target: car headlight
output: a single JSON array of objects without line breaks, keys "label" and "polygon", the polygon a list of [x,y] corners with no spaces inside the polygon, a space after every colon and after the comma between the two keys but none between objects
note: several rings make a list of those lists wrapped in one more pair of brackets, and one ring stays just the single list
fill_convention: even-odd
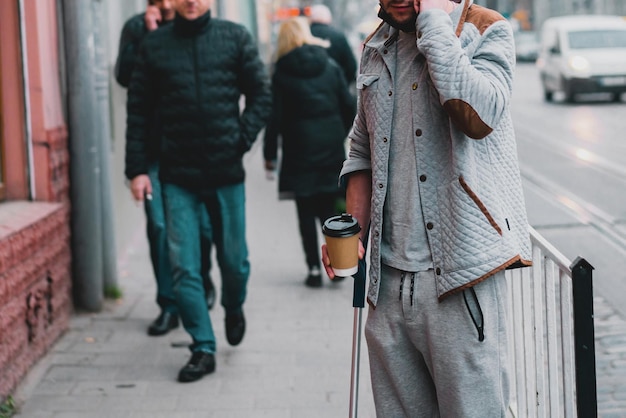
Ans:
[{"label": "car headlight", "polygon": [[579,55],[575,55],[570,57],[568,61],[568,65],[570,69],[577,73],[588,73],[590,69],[590,64],[588,60],[584,57]]}]

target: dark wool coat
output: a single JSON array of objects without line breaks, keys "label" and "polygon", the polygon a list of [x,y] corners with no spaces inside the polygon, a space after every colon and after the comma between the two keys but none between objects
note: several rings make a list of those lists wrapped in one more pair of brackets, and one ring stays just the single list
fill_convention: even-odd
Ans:
[{"label": "dark wool coat", "polygon": [[[148,163],[145,145],[150,123],[157,123],[156,132],[160,132],[160,177],[163,182],[175,184],[196,193],[208,192],[217,187],[240,183],[245,177],[242,159],[244,153],[248,151],[266,122],[271,110],[271,91],[265,67],[260,59],[255,41],[243,26],[214,18],[208,13],[195,20],[189,21],[177,15],[173,23],[148,34],[142,42],[130,83],[127,104],[127,119],[126,176],[131,179],[137,175],[146,173]],[[245,108],[240,115],[240,96],[245,95]]]},{"label": "dark wool coat", "polygon": [[350,93],[340,67],[330,58],[322,46],[305,45],[286,54],[277,61],[272,81],[273,97],[273,110],[271,119],[266,131],[264,143],[264,156],[266,160],[277,160],[280,135],[282,155],[279,182],[279,191],[282,198],[311,196],[315,194],[338,191],[338,176],[345,158],[345,139],[353,121],[356,111],[356,100]]}]

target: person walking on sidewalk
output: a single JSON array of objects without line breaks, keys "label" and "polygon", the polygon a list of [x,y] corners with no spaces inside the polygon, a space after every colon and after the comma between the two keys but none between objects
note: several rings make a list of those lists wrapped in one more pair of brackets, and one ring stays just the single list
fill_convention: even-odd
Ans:
[{"label": "person walking on sidewalk", "polygon": [[328,41],[312,37],[306,18],[298,17],[283,22],[279,30],[277,42],[277,60],[272,80],[273,98],[273,112],[264,137],[265,169],[275,170],[280,136],[282,153],[279,181],[279,199],[295,199],[301,238],[309,273],[304,283],[310,287],[322,287],[317,219],[322,222],[327,218],[336,214],[336,201],[344,198],[343,191],[338,187],[337,179],[345,157],[345,141],[356,111],[356,100],[350,93],[340,68],[327,54]]},{"label": "person walking on sidewalk", "polygon": [[328,54],[338,63],[342,70],[346,81],[349,86],[356,80],[357,61],[350,45],[344,33],[337,29],[331,26],[332,20],[332,14],[330,10],[326,5],[321,4],[317,4],[310,7],[310,28],[313,36],[330,41],[330,45],[328,49]]},{"label": "person walking on sidewalk", "polygon": [[[506,417],[510,399],[510,377],[507,336],[507,295],[504,269],[531,265],[529,233],[510,109],[515,60],[511,25],[499,13],[463,0],[381,0],[380,15],[384,21],[365,42],[357,83],[359,94],[357,116],[349,137],[351,146],[340,176],[347,181],[347,207],[371,238],[368,299],[370,305],[365,330],[377,417]],[[322,248],[327,274],[333,278],[326,247]],[[366,252],[361,244],[360,257]]]},{"label": "person walking on sidewalk", "polygon": [[[147,174],[150,178],[152,187],[151,199],[144,199],[150,256],[157,284],[157,303],[161,310],[160,315],[148,326],[148,334],[152,336],[164,335],[179,324],[178,311],[174,294],[172,274],[168,258],[163,201],[158,173],[159,133],[157,129],[158,122],[155,117],[145,145],[149,162]],[[121,86],[128,87],[135,64],[136,58],[141,42],[146,35],[160,27],[173,21],[175,14],[172,0],[150,0],[145,12],[131,17],[125,24],[122,30],[118,55],[115,67],[115,78]],[[215,289],[210,276],[211,262],[211,233],[208,217],[205,213],[202,222],[203,227],[201,237],[203,282],[209,310],[213,306],[215,299]],[[126,177],[132,179],[134,162],[128,160],[133,153],[128,153],[126,164]]]},{"label": "person walking on sidewalk", "polygon": [[[212,0],[174,0],[176,15],[173,23],[147,35],[141,45],[129,88],[127,106],[128,119],[127,141],[135,145],[128,147],[134,164],[130,172],[132,193],[137,201],[153,191],[148,174],[147,153],[144,144],[154,114],[160,125],[160,177],[165,206],[168,246],[174,279],[174,288],[183,325],[192,338],[190,360],[178,373],[179,382],[194,381],[215,370],[216,339],[203,295],[200,268],[200,221],[203,208],[208,210],[222,281],[221,304],[225,311],[225,327],[227,340],[232,345],[238,345],[243,339],[246,324],[243,309],[250,271],[245,224],[245,198],[243,156],[249,149],[266,122],[271,110],[271,95],[268,77],[251,34],[241,25],[215,18],[211,14]],[[241,112],[239,105],[242,94],[245,98],[245,108]]]}]

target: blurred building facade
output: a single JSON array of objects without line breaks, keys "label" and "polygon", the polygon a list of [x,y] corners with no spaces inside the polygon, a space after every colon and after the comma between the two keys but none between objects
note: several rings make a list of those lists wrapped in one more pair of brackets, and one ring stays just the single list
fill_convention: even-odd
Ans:
[{"label": "blurred building facade", "polygon": [[606,14],[626,16],[626,2],[623,0],[552,0],[548,1],[540,0],[477,0],[476,3],[483,5],[496,10],[508,17],[515,17],[516,13],[520,18],[526,17],[528,20],[528,29],[538,30],[543,22],[550,17],[574,14]]}]

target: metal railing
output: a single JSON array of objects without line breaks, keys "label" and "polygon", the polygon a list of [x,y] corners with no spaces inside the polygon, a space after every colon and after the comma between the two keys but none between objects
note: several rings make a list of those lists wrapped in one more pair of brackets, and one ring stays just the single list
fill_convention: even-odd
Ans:
[{"label": "metal railing", "polygon": [[509,320],[509,342],[511,346],[511,390],[512,396],[511,413],[514,417],[525,418],[579,417],[588,418],[597,416],[597,400],[593,317],[592,266],[580,257],[571,262],[531,227],[533,267],[506,271],[509,284],[510,311]]}]

